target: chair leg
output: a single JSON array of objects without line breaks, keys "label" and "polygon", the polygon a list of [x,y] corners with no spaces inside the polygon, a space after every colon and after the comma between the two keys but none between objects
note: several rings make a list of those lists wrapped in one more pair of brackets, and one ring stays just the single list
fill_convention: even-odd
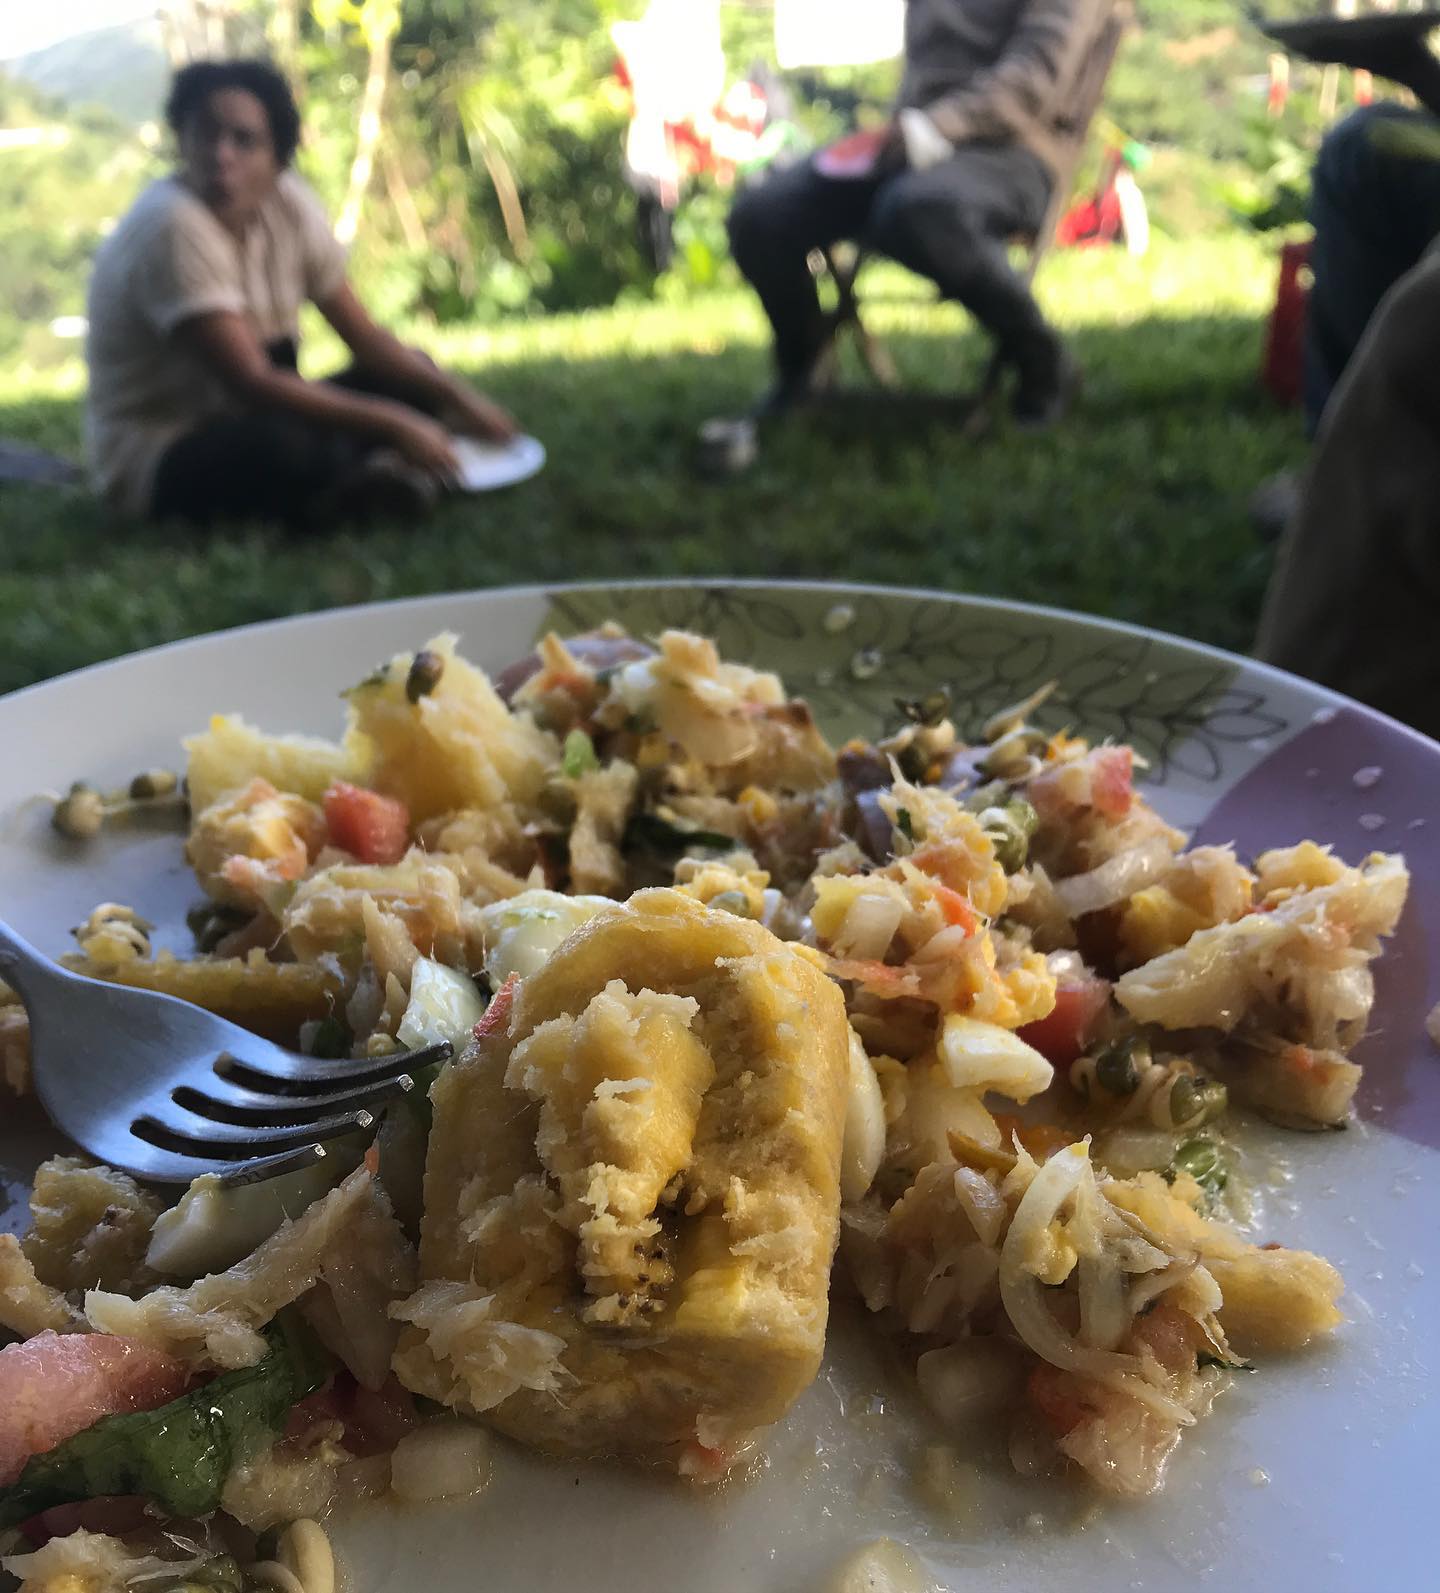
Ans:
[{"label": "chair leg", "polygon": [[890,353],[879,339],[864,326],[857,312],[853,318],[854,329],[863,362],[878,386],[891,389],[898,388],[901,380],[899,371]]},{"label": "chair leg", "polygon": [[809,388],[813,394],[823,394],[833,387],[838,371],[838,358],[839,328],[835,327],[830,332],[812,364],[809,379]]}]

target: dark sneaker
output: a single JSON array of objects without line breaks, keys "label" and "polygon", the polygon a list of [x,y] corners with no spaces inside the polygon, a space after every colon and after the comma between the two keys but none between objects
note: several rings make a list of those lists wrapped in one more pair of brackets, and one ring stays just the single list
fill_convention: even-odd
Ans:
[{"label": "dark sneaker", "polygon": [[815,368],[811,367],[802,372],[781,376],[751,407],[747,413],[752,420],[761,421],[780,417],[802,407],[816,396]]},{"label": "dark sneaker", "polygon": [[1039,339],[1013,361],[1017,375],[1017,385],[1012,401],[1012,412],[1018,428],[1028,432],[1042,431],[1058,423],[1070,409],[1081,388],[1081,369],[1062,342],[1051,333]]}]

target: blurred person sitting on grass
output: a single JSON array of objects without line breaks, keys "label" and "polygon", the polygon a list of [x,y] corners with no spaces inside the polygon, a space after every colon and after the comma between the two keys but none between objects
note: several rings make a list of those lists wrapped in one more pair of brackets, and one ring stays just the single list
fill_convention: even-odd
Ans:
[{"label": "blurred person sitting on grass", "polygon": [[996,340],[1000,352],[1017,377],[1014,410],[1021,423],[1041,427],[1059,418],[1078,384],[1078,370],[1007,255],[1008,238],[1041,227],[1064,152],[1075,136],[1069,104],[1081,66],[1109,11],[1109,0],[907,0],[903,75],[895,113],[868,168],[840,175],[821,157],[774,171],[739,196],[728,225],[734,259],[757,292],[774,331],[777,381],[758,409],[761,415],[782,410],[807,397],[828,328],[806,260],[811,251],[843,239],[859,240],[936,283],[945,297],[963,304]]},{"label": "blurred person sitting on grass", "polygon": [[[244,517],[304,525],[358,514],[423,512],[458,468],[451,432],[500,441],[515,434],[514,422],[500,408],[374,323],[347,279],[345,255],[315,194],[290,167],[300,136],[300,116],[286,80],[263,61],[194,62],[176,73],[165,112],[179,149],[179,170],[146,188],[100,249],[89,286],[87,449],[94,486],[117,509],[139,516],[201,523]],[[297,374],[298,310],[312,300],[352,353],[355,364],[331,381],[308,381]]]}]

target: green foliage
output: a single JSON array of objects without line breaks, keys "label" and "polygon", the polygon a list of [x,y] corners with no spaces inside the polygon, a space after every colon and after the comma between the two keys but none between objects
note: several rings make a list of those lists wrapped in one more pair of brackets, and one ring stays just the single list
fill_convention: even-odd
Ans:
[{"label": "green foliage", "polygon": [[128,127],[101,110],[67,115],[59,105],[0,71],[0,127],[11,130],[16,142],[0,151],[0,348],[0,358],[38,366],[54,362],[65,346],[49,330],[53,318],[83,314],[88,265],[106,228],[123,212],[141,181],[156,168],[153,155]]},{"label": "green foliage", "polygon": [[[723,231],[732,191],[707,180],[689,188],[676,218],[676,262],[658,283],[645,265],[621,155],[629,106],[614,74],[613,22],[640,13],[644,0],[403,0],[392,54],[384,127],[351,264],[363,296],[386,322],[414,314],[438,325],[487,322],[655,296],[671,303],[738,283]],[[1141,179],[1158,232],[1191,238],[1241,221],[1259,228],[1287,224],[1302,213],[1318,128],[1318,70],[1296,66],[1293,103],[1279,120],[1266,116],[1263,93],[1268,44],[1228,0],[1143,0],[1110,80],[1105,115],[1156,155]],[[105,226],[163,166],[162,155],[121,124],[98,114],[64,112],[0,78],[0,124],[53,123],[68,142],[0,152],[0,354],[36,367],[57,362],[70,351],[47,330],[51,319],[80,312],[89,260]],[[362,11],[342,0],[296,0],[301,25],[294,68],[306,122],[301,167],[337,215],[347,192],[369,55]],[[899,68],[886,62],[866,69],[789,74],[796,144],[817,144],[887,115]],[[773,59],[773,15],[767,7],[729,4],[721,12],[731,78]],[[264,0],[235,0],[226,10],[236,44],[251,43],[274,8]],[[1305,9],[1311,0],[1274,0],[1268,9]]]}]

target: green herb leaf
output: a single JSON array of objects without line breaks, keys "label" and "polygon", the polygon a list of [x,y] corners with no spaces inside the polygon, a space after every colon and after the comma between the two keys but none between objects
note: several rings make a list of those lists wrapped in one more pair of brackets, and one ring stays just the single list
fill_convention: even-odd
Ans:
[{"label": "green herb leaf", "polygon": [[267,1445],[282,1428],[291,1406],[324,1384],[334,1365],[299,1323],[278,1317],[264,1333],[271,1350],[257,1365],[224,1374],[156,1410],[106,1417],[45,1453],[31,1457],[17,1482],[0,1492],[0,1531],[53,1506],[111,1495],[144,1495],[172,1515],[198,1518],[217,1508],[224,1482],[234,1466]]},{"label": "green herb leaf", "polygon": [[913,842],[915,835],[913,819],[908,809],[900,808],[896,814],[895,827],[906,840]]},{"label": "green herb leaf", "polygon": [[309,1055],[319,1059],[342,1059],[348,1057],[352,1041],[351,1033],[345,1023],[333,1013],[315,1022],[313,1027],[302,1037],[309,1044],[302,1044],[302,1049]]},{"label": "green herb leaf", "polygon": [[1197,1357],[1197,1365],[1200,1370],[1209,1367],[1230,1371],[1256,1372],[1256,1368],[1253,1363],[1239,1359],[1226,1359],[1209,1352],[1201,1352]]},{"label": "green herb leaf", "polygon": [[570,731],[563,745],[561,765],[561,771],[565,778],[574,780],[586,773],[597,769],[601,766],[591,738],[585,731],[577,728]]},{"label": "green herb leaf", "polygon": [[702,830],[687,831],[656,813],[635,813],[628,822],[622,840],[622,851],[648,851],[661,856],[677,856],[692,849],[729,851],[738,844],[735,838],[721,833]]}]

